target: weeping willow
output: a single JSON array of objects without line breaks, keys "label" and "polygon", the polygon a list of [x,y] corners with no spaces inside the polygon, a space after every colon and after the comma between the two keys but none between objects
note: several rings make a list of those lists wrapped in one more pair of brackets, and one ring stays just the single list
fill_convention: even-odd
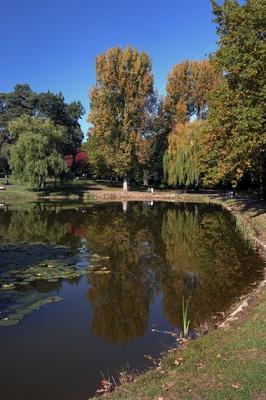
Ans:
[{"label": "weeping willow", "polygon": [[189,122],[184,124],[178,123],[168,138],[168,147],[165,153],[163,161],[164,163],[164,173],[167,180],[168,184],[173,185],[179,184],[182,185],[193,185],[199,181],[200,173],[199,163],[200,145],[200,137],[202,125],[202,122],[197,121],[195,122]]}]

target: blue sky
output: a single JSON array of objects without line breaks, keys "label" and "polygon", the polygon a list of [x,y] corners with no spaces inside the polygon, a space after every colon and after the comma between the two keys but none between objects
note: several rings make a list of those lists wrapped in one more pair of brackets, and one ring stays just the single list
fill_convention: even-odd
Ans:
[{"label": "blue sky", "polygon": [[[1,31],[0,52],[1,56],[0,67],[0,92],[11,91],[16,83],[29,83],[33,90],[37,92],[50,90],[54,92],[63,91],[66,101],[81,100],[88,114],[88,89],[95,83],[95,57],[110,47],[131,45],[147,52],[152,57],[156,89],[160,94],[164,94],[167,76],[173,65],[186,59],[202,59],[215,49],[217,39],[209,0],[0,0],[0,21]],[[84,133],[87,129],[86,115],[81,122]]]}]

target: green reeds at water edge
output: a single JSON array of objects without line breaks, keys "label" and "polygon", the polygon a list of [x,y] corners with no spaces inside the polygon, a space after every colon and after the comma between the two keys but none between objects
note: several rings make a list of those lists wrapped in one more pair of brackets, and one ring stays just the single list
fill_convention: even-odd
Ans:
[{"label": "green reeds at water edge", "polygon": [[182,311],[183,329],[183,335],[186,339],[189,335],[189,330],[190,320],[188,320],[188,308],[189,302],[191,297],[187,297],[189,298],[185,301],[185,297],[183,295],[182,304]]}]

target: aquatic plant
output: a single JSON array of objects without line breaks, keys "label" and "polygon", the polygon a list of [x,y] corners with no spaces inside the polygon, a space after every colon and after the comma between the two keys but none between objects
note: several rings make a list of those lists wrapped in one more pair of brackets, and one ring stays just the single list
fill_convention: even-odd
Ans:
[{"label": "aquatic plant", "polygon": [[[0,326],[8,326],[15,325],[21,321],[25,316],[47,304],[56,302],[63,299],[57,296],[49,296],[38,292],[38,287],[45,286],[45,290],[51,291],[55,288],[59,289],[61,280],[77,281],[83,275],[92,274],[107,274],[111,272],[107,267],[109,256],[103,256],[92,253],[89,258],[84,260],[79,257],[73,257],[64,246],[56,246],[63,253],[60,259],[57,253],[46,247],[48,255],[57,255],[57,259],[45,259],[41,262],[34,264],[37,249],[33,250],[35,246],[25,247],[23,244],[17,247],[9,245],[0,247],[0,265],[2,260],[0,272]],[[42,248],[40,245],[36,247],[40,250],[39,260],[44,256]],[[12,261],[17,262],[16,269],[12,269]],[[8,261],[5,266],[4,262],[4,256]],[[32,256],[30,249],[34,251]]]},{"label": "aquatic plant", "polygon": [[185,297],[183,295],[182,304],[182,311],[183,329],[183,335],[184,337],[188,337],[189,335],[189,328],[190,322],[188,319],[188,308],[189,302],[191,297],[187,297],[189,298],[185,301]]},{"label": "aquatic plant", "polygon": [[11,290],[7,290],[4,294],[4,292],[0,293],[1,310],[0,314],[0,327],[5,327],[15,325],[19,323],[26,315],[30,314],[34,311],[38,310],[45,305],[58,302],[63,300],[62,297],[56,296],[49,296],[49,297],[45,294],[30,292],[19,292]]}]

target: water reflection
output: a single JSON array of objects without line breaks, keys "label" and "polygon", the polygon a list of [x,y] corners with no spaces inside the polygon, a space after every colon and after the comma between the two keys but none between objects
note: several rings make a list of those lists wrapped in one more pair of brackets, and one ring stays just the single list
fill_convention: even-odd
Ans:
[{"label": "water reflection", "polygon": [[[78,268],[94,267],[93,253],[100,256],[102,261],[100,267],[109,273],[91,273],[87,275],[88,288],[85,297],[92,306],[91,331],[97,336],[109,342],[123,343],[144,335],[147,330],[151,304],[160,295],[162,299],[164,317],[175,326],[180,326],[181,322],[182,298],[192,297],[189,309],[191,323],[196,324],[209,318],[212,314],[223,310],[247,289],[250,284],[261,275],[263,264],[258,255],[247,246],[234,224],[229,214],[214,206],[159,203],[122,203],[124,204],[107,204],[67,206],[52,204],[33,204],[26,209],[0,210],[0,238],[3,245],[0,252],[0,277],[2,284],[8,271],[15,264],[23,268],[49,260],[67,260]],[[22,290],[33,290],[38,293],[48,293],[55,289],[60,292],[62,281],[62,277],[58,282],[49,282],[44,279],[30,284]],[[70,282],[77,285],[82,277],[74,276]],[[9,246],[9,253],[5,250]]]}]

